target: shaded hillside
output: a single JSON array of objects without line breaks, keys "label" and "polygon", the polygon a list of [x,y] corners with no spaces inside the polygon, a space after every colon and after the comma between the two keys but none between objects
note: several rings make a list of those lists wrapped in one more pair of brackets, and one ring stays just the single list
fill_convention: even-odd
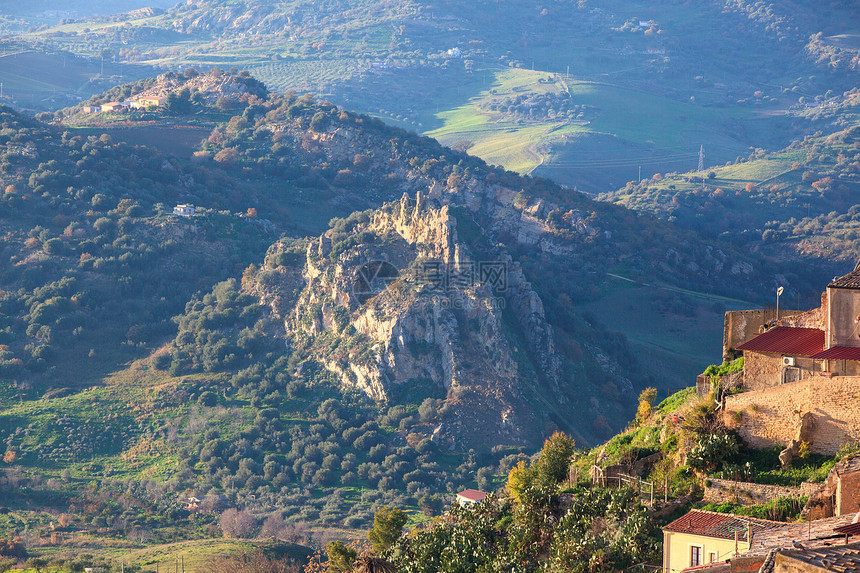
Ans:
[{"label": "shaded hillside", "polygon": [[839,95],[812,100],[792,111],[792,115],[819,128],[816,133],[795,141],[786,148],[769,153],[761,149],[738,161],[698,173],[671,173],[630,184],[616,192],[604,194],[599,198],[642,211],[650,212],[679,226],[713,236],[721,236],[744,248],[786,260],[806,259],[824,264],[854,262],[860,257],[857,229],[855,196],[860,188],[860,147],[857,90],[852,90]]},{"label": "shaded hillside", "polygon": [[119,83],[150,76],[154,73],[153,68],[145,65],[125,66],[108,60],[103,64],[99,58],[73,54],[65,51],[45,50],[41,47],[20,46],[4,44],[0,62],[0,80],[3,84],[3,96],[0,103],[37,111],[54,110],[71,106],[96,94],[102,93]]}]

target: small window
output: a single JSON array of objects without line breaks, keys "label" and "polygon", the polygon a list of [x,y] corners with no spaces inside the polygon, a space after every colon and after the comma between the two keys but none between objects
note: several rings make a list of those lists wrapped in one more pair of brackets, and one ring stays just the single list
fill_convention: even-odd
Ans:
[{"label": "small window", "polygon": [[702,547],[698,546],[691,546],[690,561],[690,567],[698,566],[702,564]]},{"label": "small window", "polygon": [[710,552],[709,555],[709,563],[715,563],[717,560],[717,553],[713,552]]}]

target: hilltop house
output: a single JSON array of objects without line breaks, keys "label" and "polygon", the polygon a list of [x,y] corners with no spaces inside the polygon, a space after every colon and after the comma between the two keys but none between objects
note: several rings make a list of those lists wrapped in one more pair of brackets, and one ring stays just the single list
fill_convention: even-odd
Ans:
[{"label": "hilltop house", "polygon": [[102,104],[100,108],[101,112],[109,112],[122,111],[126,107],[124,103],[118,102],[110,102],[108,103]]},{"label": "hilltop house", "polygon": [[165,103],[166,98],[157,96],[143,96],[134,101],[130,103],[130,107],[137,109],[145,109],[151,107],[160,107]]},{"label": "hilltop house", "polygon": [[781,526],[783,523],[735,515],[699,510],[692,510],[663,528],[664,539],[663,548],[663,573],[679,572],[685,569],[713,563],[720,563],[751,549],[754,537],[757,532]]},{"label": "hilltop house", "polygon": [[724,359],[743,352],[744,364],[738,393],[726,395],[721,408],[725,423],[736,430],[748,445],[755,448],[787,446],[787,461],[799,453],[801,446],[815,453],[834,455],[843,444],[860,441],[860,410],[857,406],[857,397],[860,392],[860,263],[851,272],[830,282],[822,295],[820,307],[804,312],[792,312],[768,321],[764,311],[740,311],[727,313],[724,329]]},{"label": "hilltop house", "polygon": [[[796,381],[823,373],[827,376],[860,376],[860,261],[853,271],[832,281],[821,296],[821,307],[805,312],[794,312],[762,326],[758,335],[724,351],[724,356],[733,350],[744,352],[744,389],[755,390]],[[749,311],[727,313],[724,345],[731,345],[730,325],[738,322],[738,315]]]},{"label": "hilltop house", "polygon": [[467,489],[456,494],[456,502],[461,506],[466,506],[474,504],[484,500],[487,496],[487,493],[477,490],[471,489]]}]

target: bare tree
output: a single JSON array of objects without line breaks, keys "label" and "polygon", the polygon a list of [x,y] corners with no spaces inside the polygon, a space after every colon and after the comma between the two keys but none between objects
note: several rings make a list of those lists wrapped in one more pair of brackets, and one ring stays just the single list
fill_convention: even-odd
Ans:
[{"label": "bare tree", "polygon": [[280,513],[276,512],[269,516],[264,522],[260,533],[260,537],[265,539],[272,538],[278,539],[283,541],[287,541],[288,526]]},{"label": "bare tree", "polygon": [[236,538],[248,538],[257,524],[257,520],[247,511],[231,508],[226,510],[221,514],[219,522],[222,532],[225,537]]},{"label": "bare tree", "polygon": [[300,521],[290,525],[286,525],[283,531],[283,540],[288,542],[301,544],[307,541],[310,533],[306,522]]}]

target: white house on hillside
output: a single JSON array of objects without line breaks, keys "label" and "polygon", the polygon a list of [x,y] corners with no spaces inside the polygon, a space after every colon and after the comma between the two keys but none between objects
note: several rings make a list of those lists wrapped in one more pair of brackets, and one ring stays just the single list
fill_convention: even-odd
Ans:
[{"label": "white house on hillside", "polygon": [[173,214],[185,217],[189,217],[195,214],[195,207],[192,205],[185,204],[181,204],[174,207]]}]

